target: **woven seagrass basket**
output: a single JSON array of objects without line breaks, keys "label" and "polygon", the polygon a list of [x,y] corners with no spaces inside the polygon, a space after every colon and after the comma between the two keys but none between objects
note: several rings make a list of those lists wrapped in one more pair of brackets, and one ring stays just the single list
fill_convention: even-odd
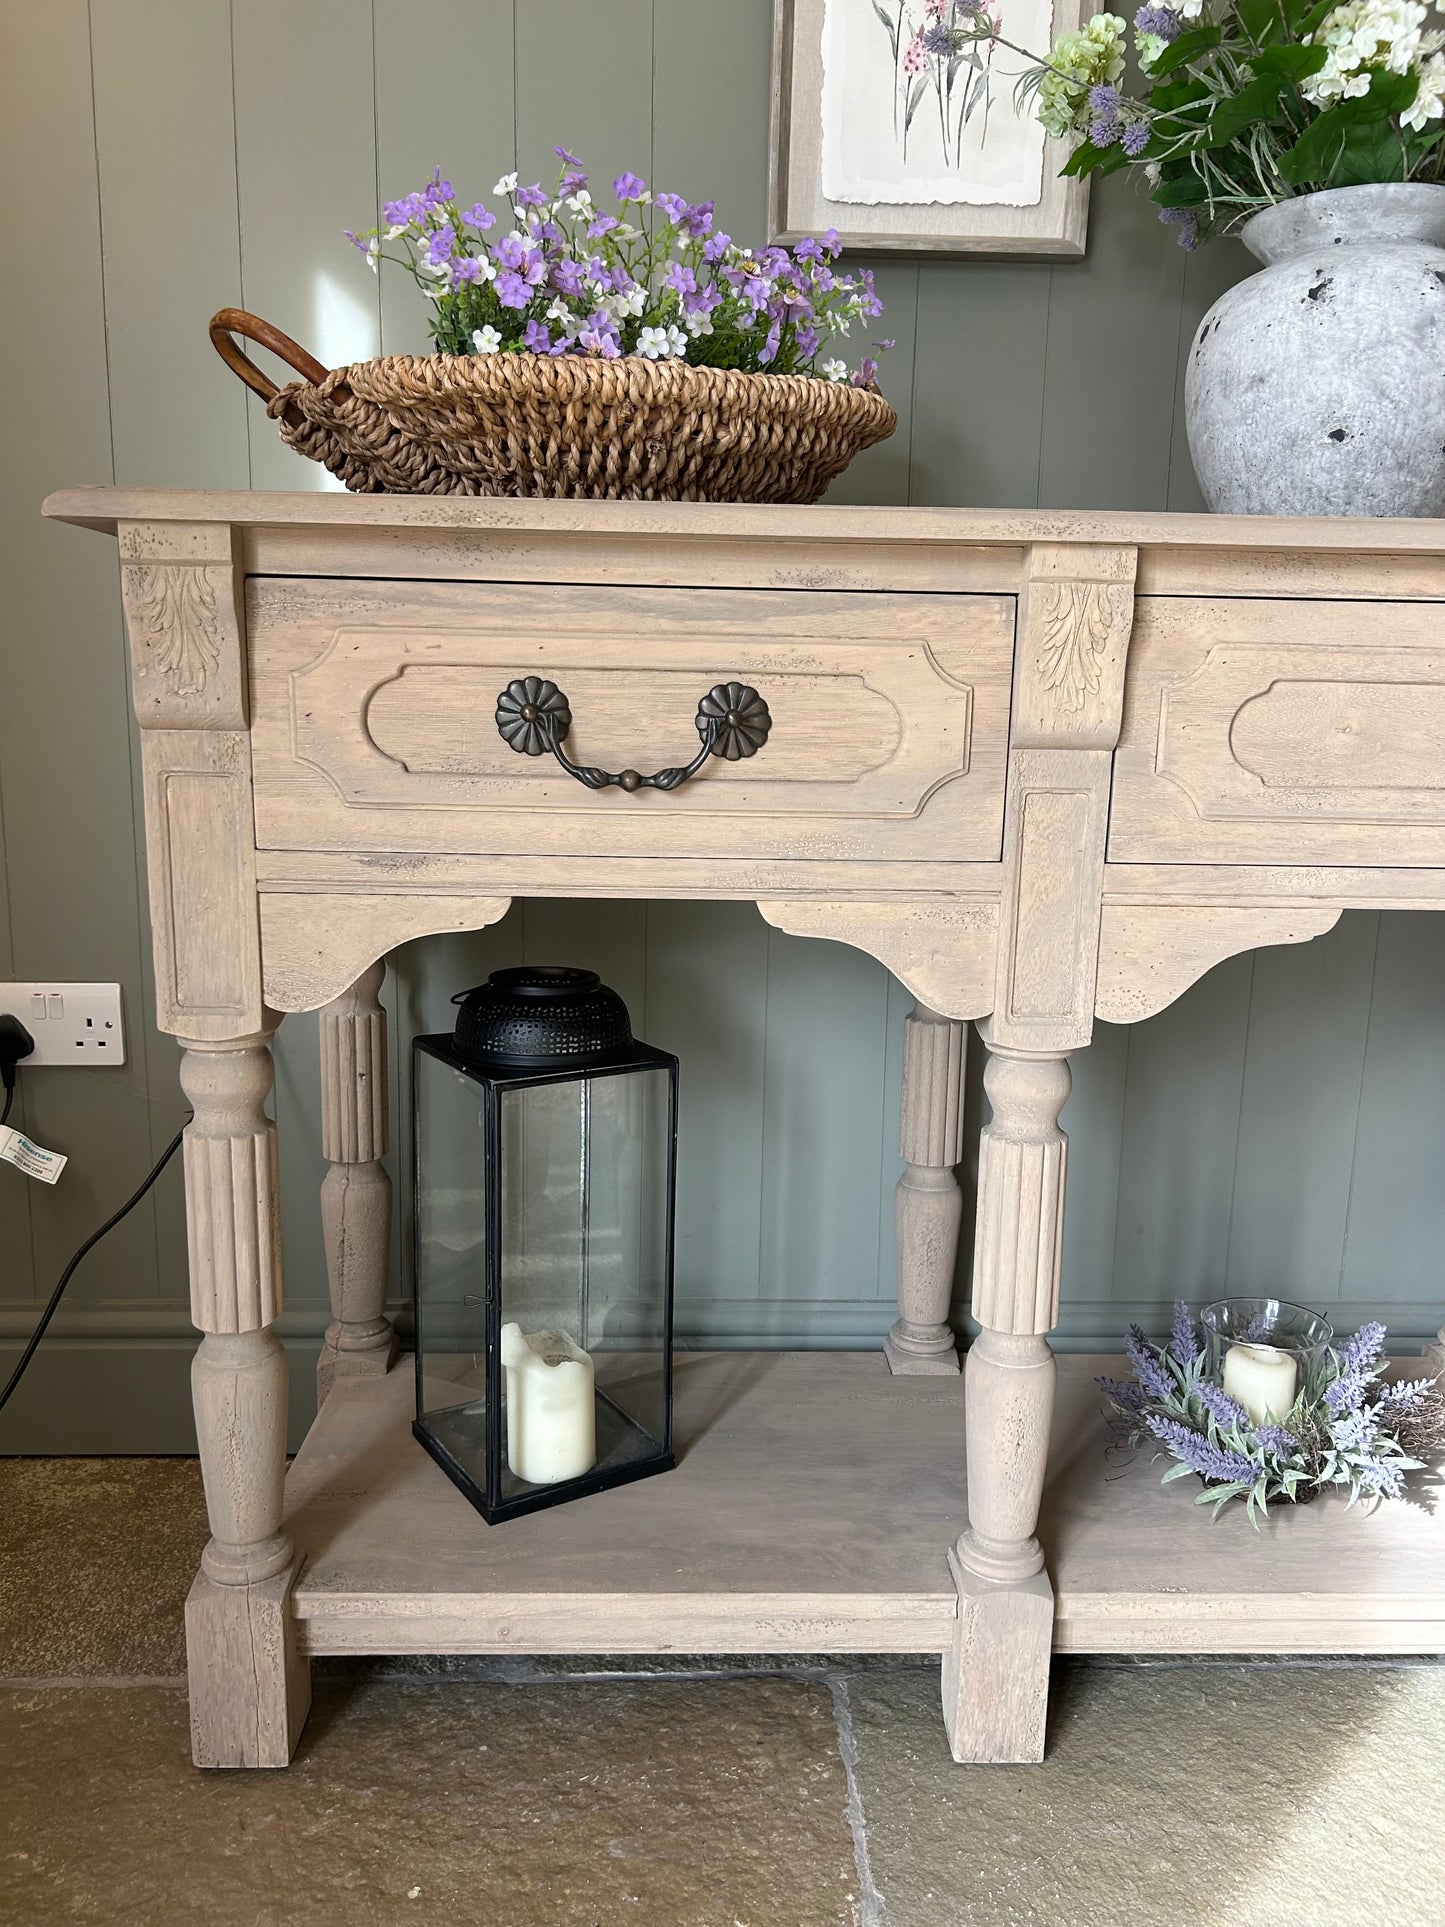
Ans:
[{"label": "woven seagrass basket", "polygon": [[[897,415],[878,392],[818,378],[747,373],[626,357],[613,360],[509,354],[383,358],[328,371],[281,331],[239,309],[224,309],[210,323],[211,340],[224,360],[262,400],[288,446],[326,466],[350,491],[783,503],[815,502],[857,453],[894,432]],[[257,341],[281,358],[303,378],[278,388],[245,354],[235,336]]]}]

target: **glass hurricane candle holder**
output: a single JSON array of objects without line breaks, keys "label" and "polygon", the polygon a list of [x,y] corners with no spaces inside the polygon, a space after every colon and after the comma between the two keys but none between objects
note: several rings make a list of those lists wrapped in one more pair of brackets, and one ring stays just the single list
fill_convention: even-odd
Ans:
[{"label": "glass hurricane candle holder", "polygon": [[1285,1420],[1320,1351],[1331,1342],[1334,1333],[1329,1321],[1304,1307],[1278,1299],[1237,1297],[1218,1300],[1204,1307],[1200,1314],[1211,1379],[1245,1407],[1256,1426]]}]

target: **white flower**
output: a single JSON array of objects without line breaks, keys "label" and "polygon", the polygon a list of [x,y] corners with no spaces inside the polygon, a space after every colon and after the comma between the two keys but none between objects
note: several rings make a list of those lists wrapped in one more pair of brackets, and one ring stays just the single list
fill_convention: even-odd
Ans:
[{"label": "white flower", "polygon": [[591,194],[587,189],[581,189],[566,199],[566,206],[576,214],[590,214],[593,206]]},{"label": "white flower", "polygon": [[848,373],[846,361],[832,357],[821,364],[820,372],[825,379],[836,381],[846,380]]},{"label": "white flower", "polygon": [[638,317],[643,313],[646,305],[647,293],[643,287],[634,283],[626,290],[609,296],[604,304],[615,317]]},{"label": "white flower", "polygon": [[685,351],[686,339],[676,327],[659,326],[644,326],[640,332],[637,351],[644,357],[650,359],[667,359],[681,354]]},{"label": "white flower", "polygon": [[387,229],[386,236],[388,240],[394,239],[404,234],[407,230],[405,224],[394,224]]},{"label": "white flower", "polygon": [[685,314],[683,318],[688,334],[693,338],[710,335],[714,330],[709,314],[699,311]]},{"label": "white flower", "polygon": [[[1422,32],[1428,9],[1416,0],[1347,0],[1327,15],[1305,43],[1323,45],[1327,54],[1324,66],[1301,82],[1301,93],[1315,105],[1326,106],[1343,99],[1360,98],[1369,92],[1373,72],[1384,70],[1397,75],[1424,70],[1438,43],[1435,35]],[[1410,126],[1420,103],[1420,95],[1402,117],[1402,123]]]},{"label": "white flower", "polygon": [[515,190],[518,184],[518,173],[514,171],[501,177],[495,185],[492,191],[494,196],[509,195]]},{"label": "white flower", "polygon": [[480,329],[473,331],[472,340],[476,353],[487,354],[498,352],[502,344],[502,337],[495,327],[489,324]]},{"label": "white flower", "polygon": [[381,243],[378,237],[372,237],[366,246],[366,257],[369,265],[373,273],[379,273],[379,260],[381,252]]},{"label": "white flower", "polygon": [[1419,72],[1419,85],[1416,98],[1401,115],[1401,125],[1413,131],[1421,131],[1428,122],[1445,118],[1445,56],[1433,51],[1421,64]]},{"label": "white flower", "polygon": [[545,319],[550,322],[555,322],[565,327],[572,327],[575,323],[575,318],[570,308],[560,299],[554,299],[545,313]]}]

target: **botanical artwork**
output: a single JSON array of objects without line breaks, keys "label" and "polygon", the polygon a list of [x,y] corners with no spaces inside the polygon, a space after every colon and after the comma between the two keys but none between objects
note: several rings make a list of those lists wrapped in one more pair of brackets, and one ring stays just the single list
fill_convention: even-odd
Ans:
[{"label": "botanical artwork", "polygon": [[1045,135],[1029,103],[1015,101],[1016,84],[1029,62],[1003,40],[1024,47],[1049,43],[1052,37],[1053,0],[831,0],[824,0],[822,189],[829,200],[877,205],[1037,205],[1042,197]]}]

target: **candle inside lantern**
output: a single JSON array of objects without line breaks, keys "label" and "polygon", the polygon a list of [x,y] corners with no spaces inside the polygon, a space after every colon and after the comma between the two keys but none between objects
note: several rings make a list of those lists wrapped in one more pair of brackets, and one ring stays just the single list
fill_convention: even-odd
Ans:
[{"label": "candle inside lantern", "polygon": [[525,1335],[517,1323],[506,1323],[501,1330],[501,1358],[506,1374],[507,1458],[512,1474],[530,1483],[544,1485],[578,1477],[590,1470],[596,1460],[593,1359],[564,1332],[549,1330]]},{"label": "candle inside lantern", "polygon": [[1223,1364],[1223,1390],[1242,1405],[1256,1425],[1285,1420],[1294,1403],[1297,1386],[1297,1362],[1291,1353],[1267,1344],[1237,1343],[1228,1347]]}]

